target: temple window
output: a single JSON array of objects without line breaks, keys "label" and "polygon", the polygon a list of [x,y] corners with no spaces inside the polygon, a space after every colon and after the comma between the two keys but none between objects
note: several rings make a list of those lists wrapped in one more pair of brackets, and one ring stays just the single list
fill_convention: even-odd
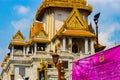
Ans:
[{"label": "temple window", "polygon": [[88,39],[88,50],[90,53],[91,49],[91,41],[92,40]]},{"label": "temple window", "polygon": [[45,51],[46,44],[44,43],[37,43],[37,51]]},{"label": "temple window", "polygon": [[23,52],[23,46],[14,46],[14,50],[15,54],[22,54]]},{"label": "temple window", "polygon": [[23,78],[25,75],[25,68],[24,67],[20,67],[19,69],[19,73]]},{"label": "temple window", "polygon": [[63,61],[63,66],[64,68],[68,68],[68,61]]},{"label": "temple window", "polygon": [[52,68],[52,65],[50,64],[48,64],[48,68]]},{"label": "temple window", "polygon": [[72,47],[72,52],[74,53],[78,53],[78,47],[75,43]]}]

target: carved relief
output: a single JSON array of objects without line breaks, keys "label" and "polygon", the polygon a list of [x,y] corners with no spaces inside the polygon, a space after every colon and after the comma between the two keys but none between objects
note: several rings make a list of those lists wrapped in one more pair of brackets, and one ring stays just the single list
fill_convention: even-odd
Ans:
[{"label": "carved relief", "polygon": [[15,39],[20,40],[22,40],[22,37],[19,35],[17,35]]},{"label": "carved relief", "polygon": [[21,32],[19,30],[15,35],[14,37],[13,35],[13,40],[24,40],[25,39]]},{"label": "carved relief", "polygon": [[70,28],[73,29],[82,29],[83,27],[83,26],[77,18],[76,18],[72,21],[74,22],[70,24]]},{"label": "carved relief", "polygon": [[44,31],[40,31],[38,35],[37,36],[37,37],[46,38],[47,35],[46,34]]},{"label": "carved relief", "polygon": [[71,2],[77,3],[86,4],[86,0],[71,0]]},{"label": "carved relief", "polygon": [[87,25],[86,24],[82,17],[77,9],[74,9],[68,18],[67,22],[65,23],[67,23],[67,27],[68,29],[72,29],[85,30]]}]

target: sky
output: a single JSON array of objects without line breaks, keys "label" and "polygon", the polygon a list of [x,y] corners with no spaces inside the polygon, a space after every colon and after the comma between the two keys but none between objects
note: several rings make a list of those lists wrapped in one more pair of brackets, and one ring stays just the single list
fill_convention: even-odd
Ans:
[{"label": "sky", "polygon": [[[9,42],[10,42],[12,38],[18,30],[22,30],[21,31],[28,41],[29,31],[30,26],[35,18],[35,14],[42,1],[40,0],[0,0],[0,63],[2,63],[4,56],[9,52],[8,48]],[[91,22],[95,30],[95,25],[93,20],[95,13],[96,15],[99,11],[101,13],[100,15],[98,24],[99,28],[99,43],[100,43],[107,46],[107,48],[106,49],[111,47],[115,45],[116,44],[120,44],[120,34],[119,36],[120,30],[120,8],[119,10],[120,4],[120,0],[86,0],[88,1],[88,5],[91,5],[93,8],[93,12],[90,14],[89,19],[89,23]]]}]

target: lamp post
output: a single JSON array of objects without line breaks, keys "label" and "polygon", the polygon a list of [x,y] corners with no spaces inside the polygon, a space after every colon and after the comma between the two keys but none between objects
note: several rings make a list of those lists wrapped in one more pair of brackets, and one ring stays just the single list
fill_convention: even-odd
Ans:
[{"label": "lamp post", "polygon": [[54,64],[55,64],[55,68],[56,66],[58,70],[58,80],[66,80],[64,77],[65,72],[64,71],[63,62],[60,62],[59,59],[59,55],[57,54],[53,54],[52,56]]},{"label": "lamp post", "polygon": [[97,49],[98,47],[99,42],[98,39],[98,19],[100,15],[100,13],[97,13],[94,17],[94,21],[96,25],[96,37]]}]

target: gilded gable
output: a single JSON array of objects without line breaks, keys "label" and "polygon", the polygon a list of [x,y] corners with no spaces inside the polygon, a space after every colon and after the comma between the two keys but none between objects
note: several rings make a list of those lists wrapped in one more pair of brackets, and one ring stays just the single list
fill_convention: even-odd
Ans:
[{"label": "gilded gable", "polygon": [[13,35],[13,40],[25,40],[25,39],[21,32],[20,33],[20,29],[15,35],[14,37]]},{"label": "gilded gable", "polygon": [[84,29],[83,25],[82,24],[79,20],[79,19],[75,18],[71,23],[70,22],[69,29]]},{"label": "gilded gable", "polygon": [[19,35],[17,35],[15,39],[20,40],[22,40],[22,37]]},{"label": "gilded gable", "polygon": [[42,30],[38,33],[37,37],[40,38],[46,38],[47,36],[47,35],[44,30]]},{"label": "gilded gable", "polygon": [[66,22],[67,26],[65,27],[68,29],[72,29],[85,30],[87,29],[87,25],[85,21],[84,21],[82,17],[78,11],[79,10],[74,9],[73,10],[68,18]]}]

